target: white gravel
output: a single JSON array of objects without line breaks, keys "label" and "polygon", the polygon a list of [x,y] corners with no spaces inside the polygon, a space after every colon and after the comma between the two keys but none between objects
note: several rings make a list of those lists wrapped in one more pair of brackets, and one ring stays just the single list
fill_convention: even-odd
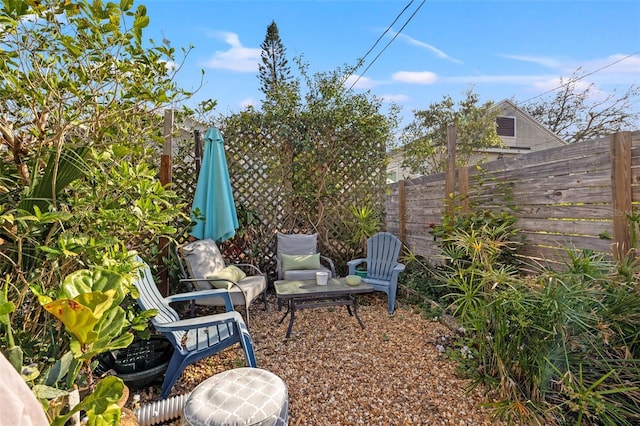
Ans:
[{"label": "white gravel", "polygon": [[[468,391],[470,381],[457,378],[454,371],[456,364],[445,357],[436,347],[441,336],[452,334],[448,328],[437,322],[422,319],[417,310],[399,303],[393,316],[388,316],[386,309],[386,294],[375,293],[362,296],[359,314],[366,328],[361,329],[356,319],[349,316],[345,307],[308,309],[297,312],[291,339],[284,341],[289,318],[278,324],[284,312],[276,312],[274,295],[270,296],[269,311],[262,311],[264,305],[257,301],[252,305],[250,331],[253,339],[259,367],[272,371],[286,382],[289,393],[289,425],[494,425],[490,411],[479,406],[488,401],[483,387]],[[188,392],[203,380],[218,372],[244,365],[242,352],[238,345],[187,368],[173,390],[172,396]],[[131,393],[140,395],[142,403],[155,400],[159,393],[159,385]]]}]

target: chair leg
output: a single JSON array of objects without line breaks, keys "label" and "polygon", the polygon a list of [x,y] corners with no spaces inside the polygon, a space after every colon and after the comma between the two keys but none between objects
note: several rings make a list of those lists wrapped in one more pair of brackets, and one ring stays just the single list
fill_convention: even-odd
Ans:
[{"label": "chair leg", "polygon": [[243,349],[248,366],[255,368],[257,367],[257,363],[253,346],[252,340],[246,326],[240,323],[236,322],[237,329],[240,336],[241,341],[240,342]]},{"label": "chair leg", "polygon": [[249,318],[250,314],[249,313],[249,307],[250,303],[247,302],[245,305],[246,317],[246,324],[247,328],[250,326],[249,321],[250,323]]},{"label": "chair leg", "polygon": [[268,311],[267,295],[266,288],[265,289],[262,296],[264,304],[264,311]]},{"label": "chair leg", "polygon": [[388,297],[388,312],[390,315],[394,313],[395,303],[397,288],[392,286],[389,288]]},{"label": "chair leg", "polygon": [[161,392],[160,399],[165,399],[169,395],[172,388],[182,373],[183,368],[181,367],[183,363],[183,359],[180,355],[176,349],[171,359],[167,368],[163,382]]}]

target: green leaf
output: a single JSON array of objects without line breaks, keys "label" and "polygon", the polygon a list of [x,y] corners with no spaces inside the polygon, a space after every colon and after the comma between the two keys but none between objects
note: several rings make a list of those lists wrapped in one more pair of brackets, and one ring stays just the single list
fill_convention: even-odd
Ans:
[{"label": "green leaf", "polygon": [[22,349],[18,346],[13,346],[13,347],[5,349],[3,353],[7,359],[16,370],[17,372],[21,372],[23,364],[23,359],[24,355]]},{"label": "green leaf", "polygon": [[[97,334],[93,329],[100,319],[90,308],[72,299],[55,300],[44,305],[44,308],[62,322],[68,331],[72,333],[81,345],[91,343],[97,339]],[[95,293],[87,299],[96,298],[91,303],[99,305],[110,297],[102,293]]]},{"label": "green leaf", "polygon": [[122,287],[123,281],[123,276],[114,271],[100,268],[94,268],[90,270],[84,269],[76,271],[68,275],[64,280],[61,289],[60,296],[68,298],[74,298],[81,294],[98,291],[105,292],[109,290],[114,290],[118,296],[113,300],[113,304],[119,304],[125,297],[124,291]]},{"label": "green leaf", "polygon": [[34,394],[39,400],[45,400],[43,399],[49,400],[62,397],[67,396],[69,392],[64,390],[45,385],[35,385],[31,388]]},{"label": "green leaf", "polygon": [[63,380],[71,370],[74,360],[72,352],[67,351],[60,358],[56,360],[54,364],[46,370],[43,376],[43,384],[48,386],[52,386],[59,382]]},{"label": "green leaf", "polygon": [[124,384],[122,380],[113,376],[107,376],[98,383],[94,392],[82,401],[81,404],[84,408],[88,419],[87,425],[106,426],[118,424],[121,415],[121,411],[117,403],[123,394],[124,388]]}]

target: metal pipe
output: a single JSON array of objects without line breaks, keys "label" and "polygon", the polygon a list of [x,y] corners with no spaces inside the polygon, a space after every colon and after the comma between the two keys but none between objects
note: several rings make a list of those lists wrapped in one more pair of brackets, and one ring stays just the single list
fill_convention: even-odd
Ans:
[{"label": "metal pipe", "polygon": [[171,420],[176,419],[181,417],[183,413],[185,403],[190,393],[187,393],[140,406],[141,407],[133,410],[138,420],[139,426],[148,426],[157,424]]}]

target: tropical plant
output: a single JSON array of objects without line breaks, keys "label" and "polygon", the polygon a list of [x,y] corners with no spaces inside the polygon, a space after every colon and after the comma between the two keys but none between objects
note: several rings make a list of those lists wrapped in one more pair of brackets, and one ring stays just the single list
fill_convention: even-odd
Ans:
[{"label": "tropical plant", "polygon": [[[47,395],[60,395],[50,388],[63,381],[69,389],[75,384],[85,385],[90,391],[96,391],[94,395],[56,417],[52,423],[62,425],[76,412],[84,410],[90,420],[98,416],[119,417],[119,412],[115,403],[121,397],[123,384],[121,380],[113,377],[102,379],[96,385],[92,372],[94,368],[93,361],[95,357],[108,351],[127,347],[133,341],[134,335],[130,330],[136,329],[142,332],[146,330],[147,323],[154,312],[133,313],[134,317],[129,316],[122,305],[126,297],[133,291],[133,296],[137,298],[137,292],[119,272],[101,268],[76,270],[65,278],[56,299],[46,296],[40,296],[40,302],[46,310],[62,323],[69,338],[69,352],[62,355],[46,373],[43,381],[33,387],[34,393],[48,407],[53,407]],[[115,405],[107,410],[97,407]]]},{"label": "tropical plant", "polygon": [[380,229],[382,220],[381,217],[380,212],[376,211],[369,203],[362,206],[351,206],[350,210],[352,215],[351,220],[348,221],[348,225],[351,229],[352,241],[357,245],[361,255],[366,254],[366,244],[368,239],[377,233]]},{"label": "tropical plant", "polygon": [[492,391],[495,416],[510,423],[529,424],[576,424],[633,425],[640,417],[640,336],[636,326],[640,318],[640,293],[636,282],[638,262],[625,261],[625,266],[589,251],[567,250],[566,267],[558,270],[539,270],[536,275],[523,275],[519,273],[510,245],[516,229],[507,211],[497,213],[471,209],[473,213],[458,220],[451,219],[442,226],[434,226],[432,231],[440,240],[444,267],[437,270],[438,280],[446,284],[450,309],[456,316],[465,331],[465,344],[473,350],[474,369],[466,369],[467,373],[475,370],[475,383],[483,383]]},{"label": "tropical plant", "polygon": [[[181,204],[175,193],[160,184],[154,167],[162,124],[158,110],[186,95],[173,82],[174,50],[165,45],[157,46],[142,40],[142,30],[149,23],[144,6],[133,7],[133,0],[124,0],[118,4],[82,0],[71,2],[4,1],[0,12],[3,34],[0,45],[0,106],[4,112],[0,120],[0,254],[0,271],[4,277],[0,303],[0,321],[5,327],[0,336],[0,350],[12,355],[12,363],[20,371],[22,365],[35,366],[28,382],[33,385],[47,384],[63,393],[91,381],[89,360],[99,352],[127,344],[131,327],[145,327],[122,297],[121,285],[110,279],[96,281],[97,289],[88,290],[96,272],[106,270],[124,274],[131,272],[129,249],[137,249],[148,256],[155,254],[161,237],[170,238],[176,231],[171,224],[181,216]],[[64,328],[44,309],[49,306],[65,324]],[[88,412],[104,411],[80,404]],[[97,397],[86,397],[100,406]],[[83,325],[73,323],[74,319],[83,319]],[[105,384],[100,393],[113,386]],[[109,281],[109,289],[99,286]],[[74,308],[82,315],[74,318]]]},{"label": "tropical plant", "polygon": [[265,38],[261,46],[261,61],[258,66],[258,75],[261,85],[260,89],[265,95],[264,104],[266,108],[272,107],[277,105],[283,106],[292,102],[295,104],[299,99],[295,89],[297,82],[293,79],[286,55],[286,49],[280,37],[278,27],[274,20],[267,28]]}]

